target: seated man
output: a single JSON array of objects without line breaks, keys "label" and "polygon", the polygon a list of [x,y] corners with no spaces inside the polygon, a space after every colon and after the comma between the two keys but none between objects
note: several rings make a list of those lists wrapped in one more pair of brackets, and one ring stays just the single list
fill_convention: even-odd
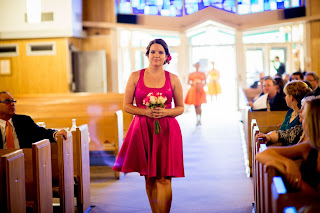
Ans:
[{"label": "seated man", "polygon": [[[261,97],[266,94],[268,94],[267,96],[267,100],[266,107],[261,109],[255,109],[254,104],[253,102],[249,102],[248,105],[251,106],[252,110],[267,111],[265,110],[272,111],[277,111],[288,110],[288,107],[285,100],[284,95],[277,92],[277,84],[275,80],[272,77],[268,76],[264,78],[263,85],[263,91],[260,95],[260,97]],[[256,100],[257,101],[259,98]]]},{"label": "seated man", "polygon": [[0,92],[0,145],[0,149],[12,149],[27,148],[31,148],[33,143],[43,139],[48,139],[52,142],[56,142],[57,136],[62,135],[66,139],[68,133],[64,130],[57,131],[52,129],[46,129],[35,124],[31,117],[24,115],[19,115],[15,114],[15,101],[11,95],[7,92]]},{"label": "seated man", "polygon": [[298,71],[293,73],[292,74],[290,77],[290,81],[295,80],[299,80],[303,81],[304,80],[304,76],[302,72]]},{"label": "seated man", "polygon": [[319,79],[318,75],[314,72],[310,71],[305,74],[305,80],[309,82],[311,85],[311,89],[314,91],[308,95],[316,96],[320,95]]}]

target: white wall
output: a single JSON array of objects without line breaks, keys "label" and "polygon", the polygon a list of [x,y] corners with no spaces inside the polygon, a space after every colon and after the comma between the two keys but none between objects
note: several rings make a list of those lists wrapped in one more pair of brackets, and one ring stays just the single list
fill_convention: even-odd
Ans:
[{"label": "white wall", "polygon": [[41,13],[53,12],[54,21],[46,21],[39,23],[29,23],[25,22],[25,15],[27,11],[27,5],[26,0],[0,0],[0,39],[29,38],[58,37],[69,37],[73,36],[75,37],[80,36],[82,28],[82,0],[41,0]]}]

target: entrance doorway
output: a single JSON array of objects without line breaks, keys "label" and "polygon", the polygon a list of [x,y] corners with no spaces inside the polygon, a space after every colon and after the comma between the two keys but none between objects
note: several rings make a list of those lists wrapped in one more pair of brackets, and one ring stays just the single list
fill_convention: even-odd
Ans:
[{"label": "entrance doorway", "polygon": [[[210,45],[206,46],[196,46],[192,47],[191,53],[191,57],[192,65],[199,61],[201,65],[201,71],[206,73],[212,68],[211,61],[215,64],[214,68],[219,71],[220,75],[219,82],[221,86],[221,94],[217,98],[219,102],[218,104],[221,104],[225,107],[233,109],[236,109],[237,105],[237,78],[235,62],[235,51],[233,45]],[[213,97],[213,99],[211,102],[211,97],[208,96],[207,98],[209,105],[212,101],[214,105],[217,97]],[[190,70],[191,72],[194,70]]]},{"label": "entrance doorway", "polygon": [[221,88],[221,94],[212,97],[208,95],[207,98],[209,108],[220,106],[222,110],[229,109],[233,110],[237,109],[237,92],[238,88],[235,52],[235,29],[229,27],[212,21],[206,21],[186,31],[189,42],[189,73],[194,71],[193,65],[198,62],[200,63],[200,71],[204,72],[207,76],[208,71],[212,69],[212,62],[214,62],[214,68],[219,71],[220,76],[219,81]]}]

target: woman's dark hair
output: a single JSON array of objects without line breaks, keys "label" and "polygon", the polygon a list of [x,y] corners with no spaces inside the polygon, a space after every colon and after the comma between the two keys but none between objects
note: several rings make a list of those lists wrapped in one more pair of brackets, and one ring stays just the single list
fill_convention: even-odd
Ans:
[{"label": "woman's dark hair", "polygon": [[[164,40],[162,39],[155,39],[151,41],[150,42],[146,49],[147,50],[146,55],[147,56],[149,55],[150,49],[153,44],[158,44],[162,45],[165,51],[167,57],[168,55],[168,58],[170,54],[168,46]],[[164,63],[165,64],[167,63],[167,59]]]},{"label": "woman's dark hair", "polygon": [[280,77],[275,77],[274,80],[276,82],[275,86],[276,84],[279,88],[279,93],[282,94],[283,94],[283,89],[285,85],[285,84],[282,78]]}]

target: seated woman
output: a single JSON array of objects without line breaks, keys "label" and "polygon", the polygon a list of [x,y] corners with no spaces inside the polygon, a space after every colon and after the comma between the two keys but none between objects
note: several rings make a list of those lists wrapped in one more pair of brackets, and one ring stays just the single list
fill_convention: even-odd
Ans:
[{"label": "seated woman", "polygon": [[[316,97],[311,97],[307,99],[301,116],[302,120],[302,125],[308,140],[307,141],[293,146],[285,147],[272,147],[256,155],[256,159],[267,166],[272,166],[282,173],[290,186],[305,192],[312,192],[320,190],[320,157],[318,157],[320,152],[320,96]],[[303,160],[300,167],[293,161],[299,159]]]},{"label": "seated woman", "polygon": [[286,96],[285,98],[287,106],[289,107],[289,109],[281,126],[280,125],[280,130],[287,130],[295,126],[300,123],[299,120],[299,110],[301,107],[301,101],[306,95],[312,91],[308,86],[307,84],[302,81],[291,81],[286,84],[283,90]]},{"label": "seated woman", "polygon": [[[258,133],[255,138],[264,138],[264,140],[267,144],[268,145],[276,143],[281,142],[283,146],[293,145],[301,142],[306,140],[307,139],[305,136],[302,126],[301,121],[302,123],[301,117],[298,119],[300,120],[300,124],[298,124],[295,126],[289,129],[285,130],[275,130],[270,132],[266,134],[262,133]],[[302,113],[304,106],[305,100],[309,98],[305,98],[301,100],[302,105],[301,108],[299,112]]]}]

